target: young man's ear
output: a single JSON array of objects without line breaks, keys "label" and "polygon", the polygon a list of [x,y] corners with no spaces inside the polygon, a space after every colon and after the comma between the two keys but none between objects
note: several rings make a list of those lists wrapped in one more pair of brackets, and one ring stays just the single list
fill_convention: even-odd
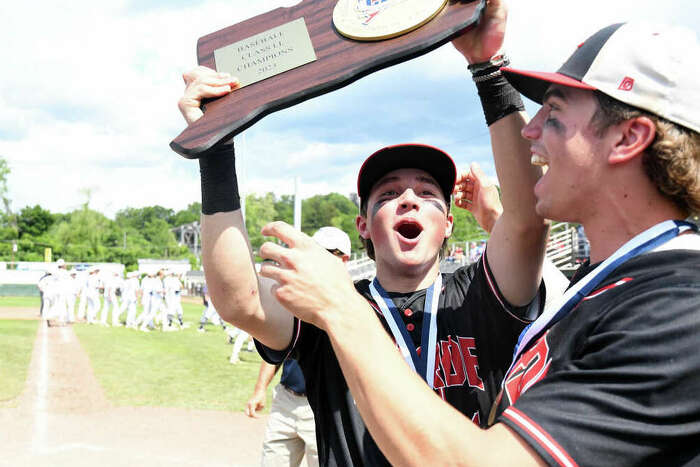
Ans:
[{"label": "young man's ear", "polygon": [[643,154],[646,149],[653,143],[656,135],[656,128],[654,122],[649,118],[644,116],[640,116],[618,123],[615,133],[614,145],[607,161],[611,164],[625,163]]},{"label": "young man's ear", "polygon": [[361,215],[356,216],[356,227],[360,236],[365,239],[369,239],[369,230],[367,224],[367,219]]},{"label": "young man's ear", "polygon": [[445,230],[445,237],[446,239],[450,237],[451,237],[453,230],[454,222],[454,218],[452,213],[450,212],[447,216]]}]

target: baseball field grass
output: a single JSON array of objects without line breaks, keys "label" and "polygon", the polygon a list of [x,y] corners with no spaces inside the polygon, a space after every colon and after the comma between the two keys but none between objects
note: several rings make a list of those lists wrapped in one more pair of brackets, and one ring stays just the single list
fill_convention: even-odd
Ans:
[{"label": "baseball field grass", "polygon": [[0,320],[0,383],[0,407],[16,407],[18,397],[24,388],[38,324],[38,320]]},{"label": "baseball field grass", "polygon": [[2,296],[0,299],[0,307],[19,308],[34,308],[38,311],[40,307],[40,297],[7,296]]},{"label": "baseball field grass", "polygon": [[[108,399],[117,406],[151,406],[238,411],[242,410],[251,394],[256,381],[261,360],[257,353],[243,350],[240,356],[241,362],[235,365],[228,363],[233,346],[227,343],[227,335],[220,327],[208,324],[205,333],[196,332],[202,306],[195,303],[183,303],[184,321],[191,325],[182,331],[170,332],[155,331],[147,333],[121,327],[105,327],[80,323],[72,326],[90,359],[93,370]],[[268,391],[268,401],[266,407],[270,406],[271,391]],[[278,375],[271,387],[278,381]]]},{"label": "baseball field grass", "polygon": [[[201,300],[186,298],[183,302],[184,321],[191,325],[182,331],[145,333],[121,327],[105,327],[78,322],[72,326],[90,360],[92,368],[108,399],[116,406],[145,406],[238,411],[243,410],[256,382],[261,360],[256,351],[247,352],[245,344],[240,355],[241,362],[235,365],[229,363],[232,347],[228,342],[227,335],[220,327],[207,323],[204,333],[196,332],[202,309]],[[15,407],[25,384],[39,320],[0,319],[0,407]],[[0,297],[0,309],[39,309],[40,303],[38,297]],[[271,390],[268,391],[267,411],[271,402]],[[279,381],[279,373],[271,384],[271,388]]]}]

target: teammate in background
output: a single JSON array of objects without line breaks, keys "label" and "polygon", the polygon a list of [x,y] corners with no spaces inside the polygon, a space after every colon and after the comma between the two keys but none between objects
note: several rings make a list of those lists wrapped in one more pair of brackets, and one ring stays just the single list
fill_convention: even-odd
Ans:
[{"label": "teammate in background", "polygon": [[55,279],[50,271],[46,271],[40,278],[37,283],[37,286],[39,290],[41,302],[39,315],[43,318],[45,316],[52,305],[50,301],[51,298],[48,293],[50,286]]},{"label": "teammate in background", "polygon": [[54,297],[52,306],[49,310],[49,314],[46,316],[47,324],[50,325],[57,322],[62,325],[68,324],[70,318],[68,310],[68,297],[70,293],[71,281],[70,277],[66,269],[65,261],[60,257],[56,262],[56,266],[54,272],[54,281],[51,286]]},{"label": "teammate in background", "polygon": [[204,308],[199,323],[198,332],[206,332],[204,327],[210,320],[214,325],[219,326],[224,330],[226,330],[226,326],[211,301],[211,297],[209,296],[207,284],[205,283],[202,288],[201,292],[203,301]]},{"label": "teammate in background", "polygon": [[[296,360],[288,357],[282,365],[282,375],[279,384],[273,389],[273,398],[263,444],[261,466],[298,466],[306,454],[306,464],[310,467],[319,465],[313,412],[307,400],[303,373]],[[257,418],[257,412],[265,408],[266,390],[280,366],[262,361],[253,395],[246,404],[246,416]]]},{"label": "teammate in background", "polygon": [[[303,374],[296,360],[288,357],[282,365],[282,375],[279,383],[273,392],[273,399],[267,424],[263,447],[262,466],[276,466],[281,465],[298,466],[306,453],[307,465],[311,467],[318,465],[318,456],[313,413],[307,399]],[[345,232],[335,227],[322,227],[312,237],[319,245],[347,264],[351,254],[351,240]],[[246,414],[250,417],[257,417],[256,412],[264,408],[267,388],[278,370],[280,365],[273,365],[262,361],[253,394],[247,403]]]},{"label": "teammate in background", "polygon": [[131,271],[126,274],[126,279],[123,286],[122,293],[122,307],[120,313],[126,312],[126,327],[136,329],[137,296],[139,291],[138,271]]},{"label": "teammate in background", "polygon": [[103,292],[104,302],[102,307],[100,324],[104,326],[108,325],[107,319],[111,308],[112,316],[112,326],[119,326],[119,320],[118,322],[120,308],[116,293],[117,289],[119,288],[120,282],[117,272],[104,271],[102,276],[103,284]]},{"label": "teammate in background", "polygon": [[179,327],[183,328],[183,311],[181,303],[181,294],[183,287],[180,280],[172,270],[168,270],[164,279],[163,284],[165,296],[165,307],[167,311],[167,325],[169,329],[173,327],[173,317],[177,317],[179,323]]},{"label": "teammate in background", "polygon": [[120,302],[120,297],[122,297],[124,284],[124,279],[121,274],[116,272],[112,272],[112,283],[111,283],[113,298],[112,321],[112,326],[123,326],[120,319],[123,308]]},{"label": "teammate in background", "polygon": [[76,318],[75,309],[76,302],[82,288],[82,283],[78,276],[78,272],[74,269],[69,272],[69,279],[67,287],[67,297],[68,319],[69,322],[75,322]]},{"label": "teammate in background", "polygon": [[87,316],[87,289],[88,279],[89,275],[87,271],[79,271],[77,275],[77,279],[79,290],[79,299],[77,315],[77,319],[80,321],[85,321]]},{"label": "teammate in background", "polygon": [[[260,251],[263,258],[276,260],[283,268],[265,263],[261,279],[255,274],[237,192],[232,145],[222,145],[216,154],[199,159],[202,184],[202,223],[203,259],[210,295],[226,320],[254,335],[261,344],[258,348],[270,363],[280,363],[291,354],[297,357],[305,376],[308,399],[315,413],[320,464],[383,464],[387,461],[371,438],[354,403],[328,335],[311,321],[301,322],[283,308],[291,301],[309,308],[325,307],[314,298],[329,287],[321,279],[327,275],[333,279],[334,303],[342,299],[343,307],[374,306],[387,328],[401,346],[407,364],[416,369],[436,393],[474,420],[484,423],[520,331],[541,309],[540,276],[548,223],[534,213],[533,186],[542,170],[529,164],[529,145],[517,134],[525,124],[518,95],[504,96],[498,109],[486,108],[497,171],[503,190],[504,211],[493,230],[490,246],[480,262],[445,276],[438,273],[442,246],[451,235],[453,218],[449,211],[453,188],[460,208],[468,204],[469,176],[458,176],[453,161],[444,151],[426,145],[408,144],[383,148],[368,158],[358,176],[358,190],[362,206],[356,225],[378,267],[376,282],[360,281],[355,290],[346,269],[308,237],[277,221],[262,231],[283,241],[289,248],[267,242]],[[225,95],[238,85],[236,79],[201,67],[183,75],[187,86],[179,108],[189,123],[201,117],[200,99]],[[285,293],[293,288],[272,285],[300,273],[308,274],[319,280],[295,290],[295,296]],[[354,345],[362,347],[365,341],[357,339]],[[344,281],[334,280],[340,272]]]},{"label": "teammate in background", "polygon": [[85,291],[86,291],[87,311],[87,320],[89,324],[97,324],[97,316],[101,306],[99,294],[99,290],[102,286],[102,285],[99,275],[100,270],[98,266],[93,266],[88,269],[88,274]]},{"label": "teammate in background", "polygon": [[[314,322],[327,331],[363,419],[392,465],[446,465],[458,461],[467,465],[700,465],[700,340],[700,237],[695,226],[683,220],[700,209],[700,90],[699,45],[694,33],[688,29],[632,22],[607,26],[583,42],[555,74],[499,68],[498,50],[505,27],[505,9],[498,0],[491,0],[479,27],[454,43],[469,60],[481,93],[489,93],[497,86],[499,95],[514,88],[543,106],[521,132],[531,145],[533,165],[550,167],[534,188],[539,216],[582,224],[590,241],[590,262],[579,268],[566,294],[523,333],[489,419],[490,429],[480,431],[469,420],[438,400],[414,374],[401,365],[393,345],[364,304],[352,306],[329,270],[329,260],[315,266],[324,271],[322,288],[294,263],[281,275],[280,297],[296,297],[298,289],[320,291],[303,301],[284,301],[300,318]],[[377,384],[378,375],[393,384]],[[285,238],[294,246],[297,237]]]},{"label": "teammate in background", "polygon": [[252,337],[246,332],[237,328],[230,329],[230,327],[225,329],[229,337],[229,342],[233,344],[232,353],[229,360],[230,364],[235,364],[240,363],[240,353],[247,340],[247,348],[248,353],[254,351],[254,342]]},{"label": "teammate in background", "polygon": [[157,305],[155,296],[158,289],[158,282],[155,272],[149,271],[146,276],[141,280],[141,302],[144,309],[137,319],[136,325],[140,325],[139,329],[142,331],[147,332],[154,327],[153,319],[155,314],[154,310],[156,309]]},{"label": "teammate in background", "polygon": [[155,277],[154,286],[154,293],[151,300],[151,312],[155,325],[160,326],[163,331],[165,331],[167,326],[167,309],[165,305],[164,298],[165,293],[163,285],[163,280],[165,276],[165,269],[160,269]]}]

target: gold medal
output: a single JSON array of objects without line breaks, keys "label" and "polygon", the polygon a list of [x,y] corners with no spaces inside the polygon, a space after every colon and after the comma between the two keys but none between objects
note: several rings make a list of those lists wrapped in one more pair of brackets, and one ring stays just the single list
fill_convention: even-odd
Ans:
[{"label": "gold medal", "polygon": [[374,41],[392,38],[414,30],[427,23],[439,13],[446,4],[448,0],[339,0],[333,11],[333,21],[338,32],[349,38],[362,41]]}]

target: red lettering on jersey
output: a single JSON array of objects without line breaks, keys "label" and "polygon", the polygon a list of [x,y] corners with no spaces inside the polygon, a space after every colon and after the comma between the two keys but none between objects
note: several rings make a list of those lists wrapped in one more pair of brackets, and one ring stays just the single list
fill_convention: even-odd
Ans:
[{"label": "red lettering on jersey", "polygon": [[466,369],[467,380],[470,387],[475,387],[484,390],[484,385],[482,380],[478,374],[478,358],[476,354],[472,352],[476,349],[475,339],[471,337],[467,338],[463,337],[458,337],[458,340],[462,358]]},{"label": "red lettering on jersey", "polygon": [[444,387],[440,387],[442,388],[436,389],[439,395],[443,401],[446,401],[446,396]]},{"label": "red lettering on jersey", "polygon": [[505,388],[505,392],[511,404],[514,404],[518,398],[534,384],[544,378],[548,370],[551,363],[548,344],[546,339],[548,331],[529,349],[521,355],[516,364],[506,378]]},{"label": "red lettering on jersey", "polygon": [[477,412],[475,412],[471,418],[472,422],[476,424],[476,425],[480,427],[480,418],[478,410]]},{"label": "red lettering on jersey", "polygon": [[441,346],[439,341],[436,345],[435,360],[434,369],[435,367],[435,376],[433,386],[436,390],[440,388],[444,400],[444,390],[442,390],[446,385],[441,373],[440,348]]},{"label": "red lettering on jersey", "polygon": [[453,386],[461,386],[467,383],[469,387],[473,387],[484,390],[484,384],[478,374],[478,358],[475,352],[475,338],[456,337],[456,340],[448,335],[448,339],[441,341],[436,344],[435,362],[435,374],[433,386],[436,390],[446,387]]},{"label": "red lettering on jersey", "polygon": [[440,341],[441,364],[442,370],[445,380],[447,386],[459,386],[463,385],[466,379],[463,363],[461,358],[459,345],[448,336],[448,341]]}]

